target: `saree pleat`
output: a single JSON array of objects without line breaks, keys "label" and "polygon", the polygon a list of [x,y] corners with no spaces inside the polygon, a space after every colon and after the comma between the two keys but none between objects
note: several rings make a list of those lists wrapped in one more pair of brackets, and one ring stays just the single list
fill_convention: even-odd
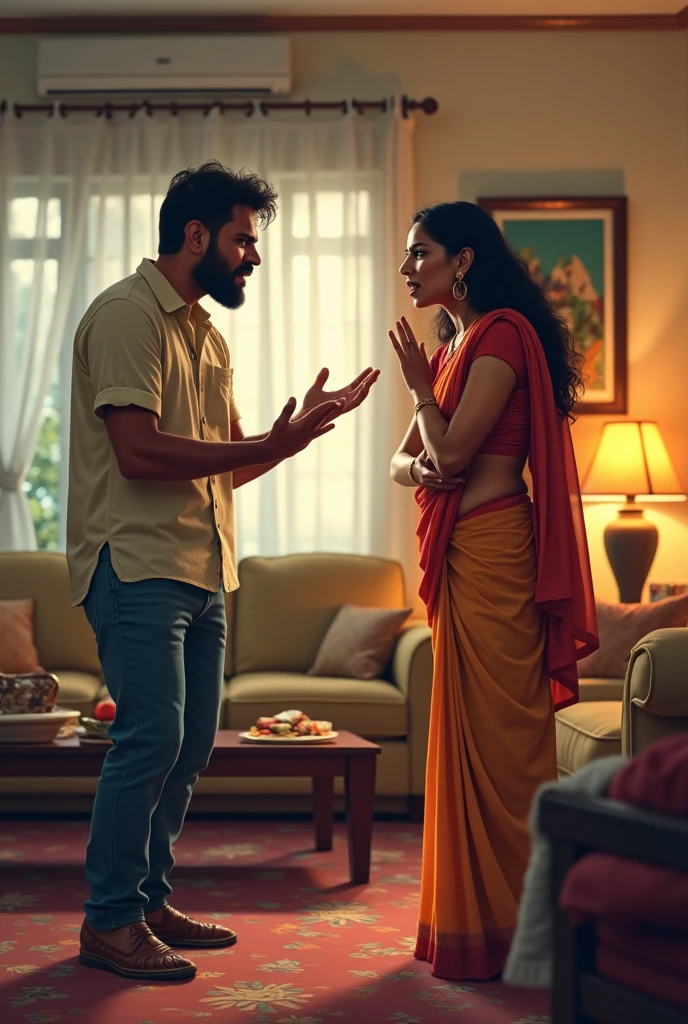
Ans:
[{"label": "saree pleat", "polygon": [[434,975],[451,979],[485,979],[501,972],[515,926],[522,882],[529,854],[527,819],[531,800],[540,783],[556,778],[555,726],[545,650],[546,624],[535,603],[537,567],[531,502],[525,496],[459,520],[453,528],[439,584],[432,626],[435,665],[430,719],[421,895],[416,958],[429,960]]}]

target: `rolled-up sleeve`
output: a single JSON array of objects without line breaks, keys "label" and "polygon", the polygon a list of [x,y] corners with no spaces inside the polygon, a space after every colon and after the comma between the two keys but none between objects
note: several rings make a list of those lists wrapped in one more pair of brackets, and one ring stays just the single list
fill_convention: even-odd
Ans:
[{"label": "rolled-up sleeve", "polygon": [[94,413],[102,417],[103,408],[108,405],[120,407],[134,405],[151,411],[160,417],[162,382],[161,355],[161,334],[152,317],[135,303],[127,299],[113,299],[99,308],[87,328],[86,357],[94,394]]}]

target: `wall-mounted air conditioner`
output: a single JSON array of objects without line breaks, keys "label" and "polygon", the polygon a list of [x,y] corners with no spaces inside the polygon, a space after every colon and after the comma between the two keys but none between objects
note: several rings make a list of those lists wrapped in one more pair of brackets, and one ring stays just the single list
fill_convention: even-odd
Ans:
[{"label": "wall-mounted air conditioner", "polygon": [[43,96],[92,93],[107,94],[205,93],[286,94],[291,88],[290,40],[280,37],[228,35],[202,36],[128,36],[82,36],[71,38],[56,37],[40,41],[38,56],[38,93]]}]

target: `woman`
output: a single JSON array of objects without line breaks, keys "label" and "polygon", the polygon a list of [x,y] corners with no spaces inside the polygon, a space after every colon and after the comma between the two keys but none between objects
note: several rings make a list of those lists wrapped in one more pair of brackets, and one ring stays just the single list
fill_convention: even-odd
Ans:
[{"label": "woman", "polygon": [[[569,421],[581,387],[580,364],[567,328],[487,213],[472,204],[460,202],[437,205],[415,214],[402,272],[416,308],[440,306],[436,320],[441,346],[429,361],[405,319],[389,334],[415,405],[414,419],[392,462],[392,477],[400,484],[417,487],[423,595],[432,629],[435,662],[428,752],[420,918],[415,957],[429,960],[434,975],[452,979],[487,979],[501,972],[516,921],[519,897],[528,855],[527,815],[536,787],[556,776],[554,711],[578,700],[576,661],[598,647],[593,591]],[[523,475],[527,460],[532,480],[532,504]]]}]

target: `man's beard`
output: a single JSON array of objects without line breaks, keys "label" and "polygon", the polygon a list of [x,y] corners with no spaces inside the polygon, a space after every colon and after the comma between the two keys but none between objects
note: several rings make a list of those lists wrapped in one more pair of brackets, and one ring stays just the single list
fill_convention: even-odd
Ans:
[{"label": "man's beard", "polygon": [[192,270],[194,279],[200,288],[214,300],[224,307],[230,309],[237,309],[245,302],[245,289],[235,280],[240,276],[249,276],[252,272],[253,268],[251,264],[242,264],[232,271],[227,262],[218,251],[216,241],[212,239],[205,254]]}]

